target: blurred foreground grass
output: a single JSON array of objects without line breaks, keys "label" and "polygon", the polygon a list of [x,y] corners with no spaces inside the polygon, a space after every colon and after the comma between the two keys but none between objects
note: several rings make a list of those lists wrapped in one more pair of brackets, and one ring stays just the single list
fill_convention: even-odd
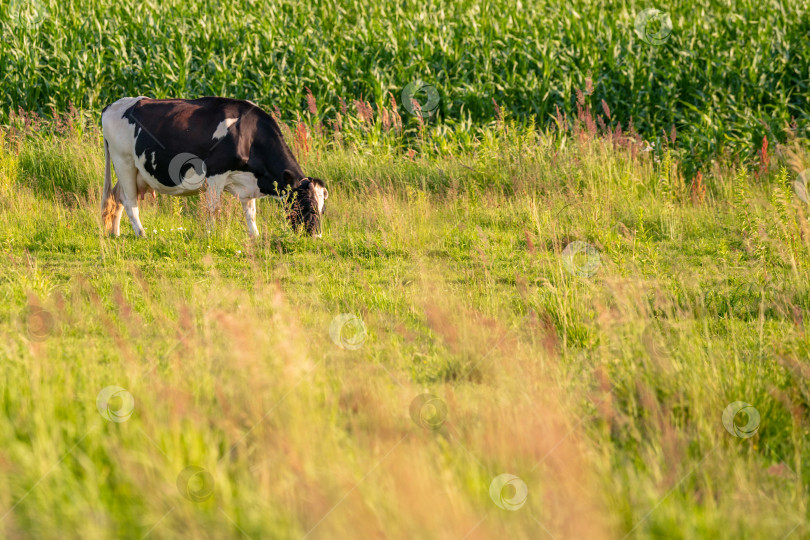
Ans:
[{"label": "blurred foreground grass", "polygon": [[[686,184],[667,148],[638,153],[604,138],[567,139],[501,125],[481,131],[475,151],[438,156],[400,150],[375,137],[341,142],[316,138],[300,155],[306,172],[328,179],[330,192],[323,240],[293,235],[274,200],[259,203],[261,239],[249,242],[236,201],[225,198],[215,226],[199,213],[195,199],[160,198],[141,207],[149,239],[135,239],[124,217],[121,238],[101,237],[97,213],[103,166],[98,132],[2,132],[0,171],[0,529],[7,538],[341,538],[807,538],[808,459],[810,252],[806,206],[790,185],[803,165],[802,147],[784,148],[764,170],[718,164],[697,183]],[[493,480],[504,473],[518,477],[507,484],[490,496]]]}]

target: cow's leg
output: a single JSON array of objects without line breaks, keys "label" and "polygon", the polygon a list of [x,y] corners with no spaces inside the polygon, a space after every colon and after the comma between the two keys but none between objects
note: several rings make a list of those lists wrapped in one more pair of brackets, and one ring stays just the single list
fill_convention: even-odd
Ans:
[{"label": "cow's leg", "polygon": [[129,219],[135,234],[142,237],[147,236],[139,218],[137,179],[137,170],[131,158],[128,159],[123,156],[113,154],[113,163],[118,180],[118,184],[116,187],[119,191],[120,201]]},{"label": "cow's leg", "polygon": [[245,214],[249,237],[254,238],[258,236],[258,229],[256,223],[256,199],[242,199],[241,202]]},{"label": "cow's leg", "polygon": [[133,229],[136,235],[142,237],[146,237],[145,230],[142,225],[139,218],[139,209],[136,202],[131,204],[124,204],[124,208],[127,214]]}]

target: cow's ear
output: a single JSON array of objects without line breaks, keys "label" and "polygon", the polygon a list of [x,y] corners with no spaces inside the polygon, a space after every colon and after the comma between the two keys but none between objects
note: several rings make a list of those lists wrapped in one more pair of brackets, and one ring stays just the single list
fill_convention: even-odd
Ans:
[{"label": "cow's ear", "polygon": [[296,183],[297,179],[293,173],[289,170],[285,169],[283,173],[283,175],[285,182],[291,184],[289,185],[293,185]]}]

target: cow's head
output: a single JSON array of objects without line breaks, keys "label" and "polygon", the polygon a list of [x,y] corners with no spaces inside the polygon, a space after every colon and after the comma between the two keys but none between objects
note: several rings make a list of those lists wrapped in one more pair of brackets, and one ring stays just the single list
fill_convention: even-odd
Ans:
[{"label": "cow's head", "polygon": [[293,228],[303,227],[305,231],[315,237],[320,237],[322,233],[322,221],[325,208],[325,203],[328,197],[328,191],[324,182],[317,178],[303,178],[292,190],[292,199],[288,216]]}]

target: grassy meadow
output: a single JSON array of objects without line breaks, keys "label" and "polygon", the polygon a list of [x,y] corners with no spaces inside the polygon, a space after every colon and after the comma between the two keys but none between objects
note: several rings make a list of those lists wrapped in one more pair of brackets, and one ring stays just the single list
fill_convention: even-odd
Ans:
[{"label": "grassy meadow", "polygon": [[[99,130],[76,115],[51,122],[29,118],[3,130],[0,154],[0,242],[4,269],[0,276],[0,529],[6,538],[685,538],[806,538],[807,522],[809,368],[810,248],[807,207],[792,184],[806,164],[803,143],[797,139],[757,166],[722,164],[688,185],[667,147],[647,151],[602,133],[537,131],[504,122],[478,130],[476,151],[441,158],[427,151],[399,151],[379,124],[336,137],[308,124],[307,145],[294,145],[307,172],[330,180],[324,237],[318,241],[291,232],[277,201],[259,201],[260,239],[249,242],[238,201],[225,197],[216,215],[205,214],[197,199],[159,197],[141,204],[148,239],[136,239],[124,217],[121,238],[104,237],[98,221],[103,156]],[[293,142],[302,127],[285,129]]]},{"label": "grassy meadow", "polygon": [[[9,0],[0,5],[0,482],[0,538],[164,539],[185,538],[653,539],[790,540],[809,538],[810,426],[810,143],[807,130],[810,55],[808,2],[679,0],[663,7],[622,0],[399,2],[370,4],[353,0],[207,2],[171,0]],[[325,179],[329,191],[321,240],[291,231],[279,201],[258,200],[259,239],[249,241],[240,203],[226,195],[214,211],[198,198],[148,197],[139,207],[148,238],[136,238],[125,215],[118,239],[103,235],[99,219],[104,160],[99,114],[103,106],[124,95],[192,98],[210,94],[249,99],[275,113],[305,173]],[[420,79],[425,85],[410,104],[402,90]]]}]

